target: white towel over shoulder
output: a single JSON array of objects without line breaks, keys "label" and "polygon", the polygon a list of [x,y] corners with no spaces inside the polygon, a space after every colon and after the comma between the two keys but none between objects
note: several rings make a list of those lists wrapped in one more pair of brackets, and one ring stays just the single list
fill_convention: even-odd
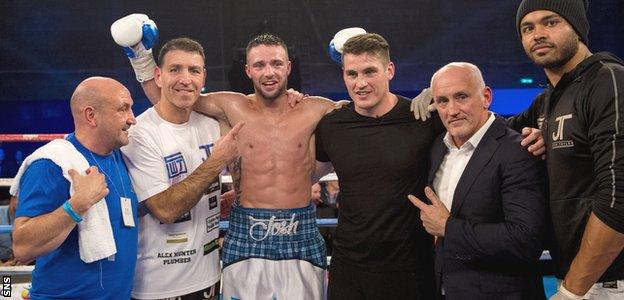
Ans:
[{"label": "white towel over shoulder", "polygon": [[[104,198],[91,207],[83,217],[83,221],[78,224],[80,257],[84,262],[89,263],[108,257],[116,253],[116,248],[109,216],[107,205]],[[63,175],[70,183],[70,197],[74,192],[73,183],[71,178],[68,173],[68,170],[72,169],[76,170],[79,174],[84,175],[89,166],[88,162],[82,154],[76,149],[72,143],[64,139],[56,139],[39,148],[26,158],[20,167],[12,185],[10,189],[10,195],[18,195],[20,179],[27,167],[36,160],[41,159],[49,159],[59,166],[62,170]]]}]

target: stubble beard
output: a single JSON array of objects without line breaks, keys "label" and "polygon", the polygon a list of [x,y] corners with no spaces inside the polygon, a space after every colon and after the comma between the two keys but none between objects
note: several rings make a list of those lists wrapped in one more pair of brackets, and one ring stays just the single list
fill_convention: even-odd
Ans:
[{"label": "stubble beard", "polygon": [[274,93],[268,94],[264,92],[261,88],[256,88],[257,93],[259,93],[263,99],[264,99],[270,102],[273,102],[285,93],[286,88],[285,83],[279,87]]},{"label": "stubble beard", "polygon": [[571,60],[578,51],[578,37],[574,36],[570,36],[560,47],[555,46],[554,50],[551,56],[540,57],[533,53],[527,52],[528,57],[538,66],[545,69],[555,69],[563,67],[567,62]]}]

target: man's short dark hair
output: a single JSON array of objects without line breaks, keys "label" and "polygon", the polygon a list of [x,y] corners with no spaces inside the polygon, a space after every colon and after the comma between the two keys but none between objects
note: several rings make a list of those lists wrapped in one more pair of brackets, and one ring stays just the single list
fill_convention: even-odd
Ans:
[{"label": "man's short dark hair", "polygon": [[269,46],[281,46],[285,51],[288,57],[288,50],[286,45],[284,41],[279,37],[273,34],[269,33],[264,33],[259,35],[258,35],[250,40],[246,48],[246,54],[248,55],[251,49],[258,46],[262,45]]},{"label": "man's short dark hair", "polygon": [[389,45],[387,41],[380,35],[375,33],[367,33],[354,36],[348,39],[345,43],[343,47],[343,54],[342,52],[343,59],[346,54],[360,55],[365,53],[376,56],[386,65],[390,62]]},{"label": "man's short dark hair", "polygon": [[165,55],[169,52],[173,50],[179,50],[187,52],[197,53],[201,56],[203,61],[205,62],[205,56],[203,47],[196,41],[192,39],[184,37],[180,37],[182,38],[177,38],[170,40],[160,49],[158,57],[158,66],[162,67],[164,60]]}]

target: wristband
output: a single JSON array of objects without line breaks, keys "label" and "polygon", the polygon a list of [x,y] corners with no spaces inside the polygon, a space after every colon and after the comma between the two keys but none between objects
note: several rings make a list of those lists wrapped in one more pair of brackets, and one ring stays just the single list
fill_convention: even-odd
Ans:
[{"label": "wristband", "polygon": [[82,217],[77,213],[74,211],[69,202],[69,200],[67,200],[62,206],[66,213],[69,215],[71,219],[77,223],[79,223],[82,221]]}]

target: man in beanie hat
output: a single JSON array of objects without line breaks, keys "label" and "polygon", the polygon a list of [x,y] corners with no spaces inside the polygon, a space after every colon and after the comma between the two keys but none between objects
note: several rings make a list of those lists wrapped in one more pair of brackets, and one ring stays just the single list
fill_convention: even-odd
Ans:
[{"label": "man in beanie hat", "polygon": [[580,0],[523,0],[519,6],[516,17],[518,33],[527,56],[537,65],[543,68],[549,82],[548,88],[536,98],[529,109],[509,121],[514,129],[526,127],[541,127],[546,145],[550,193],[550,203],[554,238],[551,252],[556,266],[557,277],[562,280],[558,293],[551,299],[589,299],[624,299],[624,187],[624,71],[624,63],[612,54],[604,52],[592,54],[588,48],[588,22],[586,16],[587,2]]},{"label": "man in beanie hat", "polygon": [[[523,0],[518,8],[516,19],[517,30],[527,56],[536,64],[544,69],[549,83],[548,88],[536,98],[527,110],[509,120],[509,126],[524,133],[529,133],[528,128],[541,128],[546,145],[549,180],[550,204],[554,238],[551,248],[557,277],[562,280],[559,290],[553,299],[582,299],[585,293],[585,299],[624,299],[624,174],[624,121],[624,62],[612,54],[604,52],[592,54],[588,48],[588,37],[589,25],[586,15],[588,4],[586,0]],[[425,90],[411,107],[423,116],[432,96]],[[530,135],[522,143],[527,146],[533,142],[534,136]]]},{"label": "man in beanie hat", "polygon": [[588,0],[564,0],[554,1],[536,0],[528,1],[526,0],[521,2],[520,6],[518,8],[516,18],[516,23],[519,35],[522,37],[522,33],[520,31],[520,24],[523,18],[528,14],[535,11],[542,10],[553,12],[566,20],[584,44],[588,46],[588,41],[589,23],[586,16],[586,12],[588,8]]}]

